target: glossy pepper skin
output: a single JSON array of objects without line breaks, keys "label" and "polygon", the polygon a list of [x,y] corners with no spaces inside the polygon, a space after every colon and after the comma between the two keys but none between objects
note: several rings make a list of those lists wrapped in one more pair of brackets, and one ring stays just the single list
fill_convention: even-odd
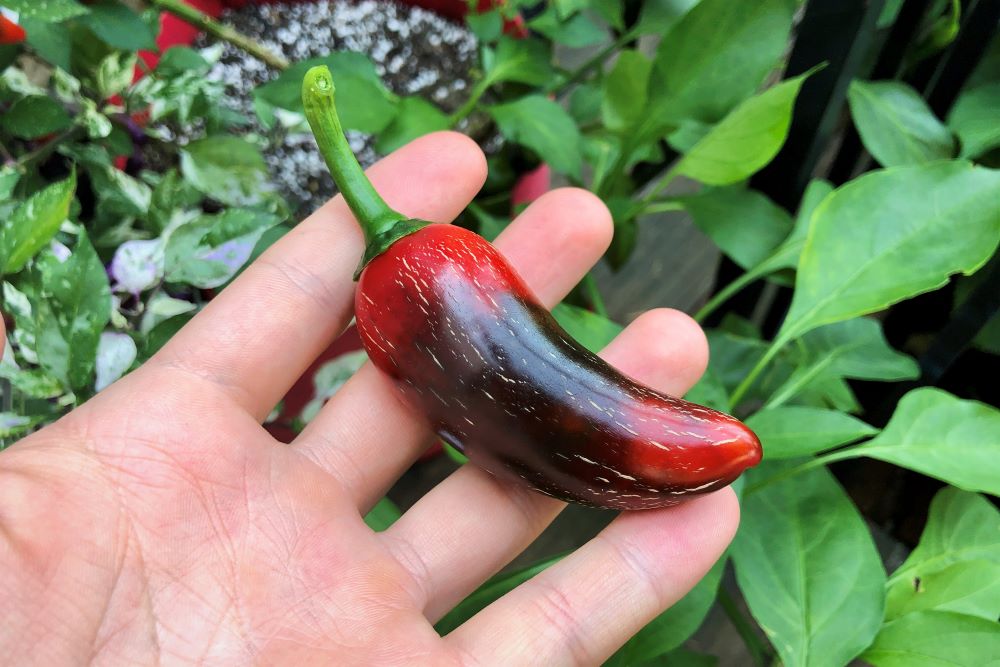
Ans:
[{"label": "glossy pepper skin", "polygon": [[[743,423],[723,413],[660,393],[629,379],[572,339],[543,307],[499,252],[481,236],[451,225],[434,225],[390,214],[347,193],[343,164],[330,166],[357,217],[379,217],[381,231],[371,232],[355,301],[356,324],[371,361],[394,381],[405,401],[419,411],[442,438],[462,450],[475,463],[497,476],[563,500],[598,507],[633,510],[668,506],[694,494],[705,493],[727,485],[761,458],[760,441]],[[308,103],[311,70],[304,89],[307,113],[321,146],[333,130],[318,131]],[[343,160],[343,151],[327,160]]]}]

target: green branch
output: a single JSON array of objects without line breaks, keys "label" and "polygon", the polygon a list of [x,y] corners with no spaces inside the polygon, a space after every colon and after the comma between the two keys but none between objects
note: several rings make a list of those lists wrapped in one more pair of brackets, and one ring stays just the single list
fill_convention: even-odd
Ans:
[{"label": "green branch", "polygon": [[217,38],[227,42],[245,51],[274,69],[281,71],[288,69],[289,63],[286,59],[261,45],[256,41],[232,28],[216,21],[196,8],[186,4],[181,0],[149,0],[152,5],[177,17],[195,27]]}]

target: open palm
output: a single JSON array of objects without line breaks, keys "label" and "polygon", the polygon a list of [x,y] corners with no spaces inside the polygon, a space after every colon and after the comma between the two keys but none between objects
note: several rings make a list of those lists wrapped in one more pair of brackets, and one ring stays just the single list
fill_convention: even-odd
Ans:
[{"label": "open palm", "polygon": [[[354,268],[362,248],[361,234],[341,199],[333,200],[277,243],[146,364],[58,422],[0,454],[0,664],[453,664],[520,665],[598,664],[639,628],[689,590],[721,554],[735,531],[739,510],[729,489],[672,508],[620,515],[596,538],[442,638],[431,624],[528,545],[564,506],[558,501],[497,482],[470,465],[456,471],[385,532],[374,534],[361,518],[430,442],[420,417],[399,403],[389,382],[369,365],[353,377],[291,446],[275,442],[259,424],[308,365],[351,320]],[[536,201],[496,242],[546,304],[557,302],[601,255],[610,239],[611,222],[601,202],[581,191],[559,189]],[[415,141],[368,172],[391,206],[411,216],[447,222],[467,204],[484,181],[485,163],[477,147],[460,135],[441,133]],[[669,393],[684,393],[705,368],[707,349],[700,329],[680,313],[663,310],[639,317],[605,351],[604,356],[626,373]]]}]

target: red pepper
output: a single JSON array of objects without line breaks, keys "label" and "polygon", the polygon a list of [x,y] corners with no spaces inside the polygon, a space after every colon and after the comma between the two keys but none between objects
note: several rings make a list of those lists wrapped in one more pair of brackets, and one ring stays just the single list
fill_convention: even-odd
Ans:
[{"label": "red pepper", "polygon": [[345,140],[334,107],[332,77],[322,65],[307,72],[303,90],[306,114],[336,183],[365,232],[368,245],[360,267],[355,309],[358,330],[373,364],[393,379],[405,401],[423,413],[439,436],[463,451],[470,460],[497,476],[567,501],[616,509],[643,509],[673,505],[685,497],[722,488],[762,458],[759,440],[745,425],[729,415],[654,391],[631,380],[576,342],[562,329],[496,249],[482,237],[459,227],[409,219],[388,207],[364,175]]}]

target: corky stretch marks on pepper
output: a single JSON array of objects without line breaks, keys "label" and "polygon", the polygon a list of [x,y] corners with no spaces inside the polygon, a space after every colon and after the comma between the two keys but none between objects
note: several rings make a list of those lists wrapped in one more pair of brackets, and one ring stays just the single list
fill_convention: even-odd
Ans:
[{"label": "corky stretch marks on pepper", "polygon": [[673,505],[685,497],[720,489],[761,459],[761,447],[755,435],[739,421],[720,412],[657,392],[630,380],[572,339],[543,307],[500,253],[482,237],[458,227],[403,219],[380,199],[353,158],[336,122],[329,71],[322,67],[307,72],[303,94],[308,117],[340,189],[346,191],[364,180],[357,193],[345,197],[364,229],[369,246],[354,303],[358,330],[373,364],[392,378],[405,401],[421,412],[440,436],[464,451],[471,461],[499,477],[567,501],[615,509],[643,509]]}]

